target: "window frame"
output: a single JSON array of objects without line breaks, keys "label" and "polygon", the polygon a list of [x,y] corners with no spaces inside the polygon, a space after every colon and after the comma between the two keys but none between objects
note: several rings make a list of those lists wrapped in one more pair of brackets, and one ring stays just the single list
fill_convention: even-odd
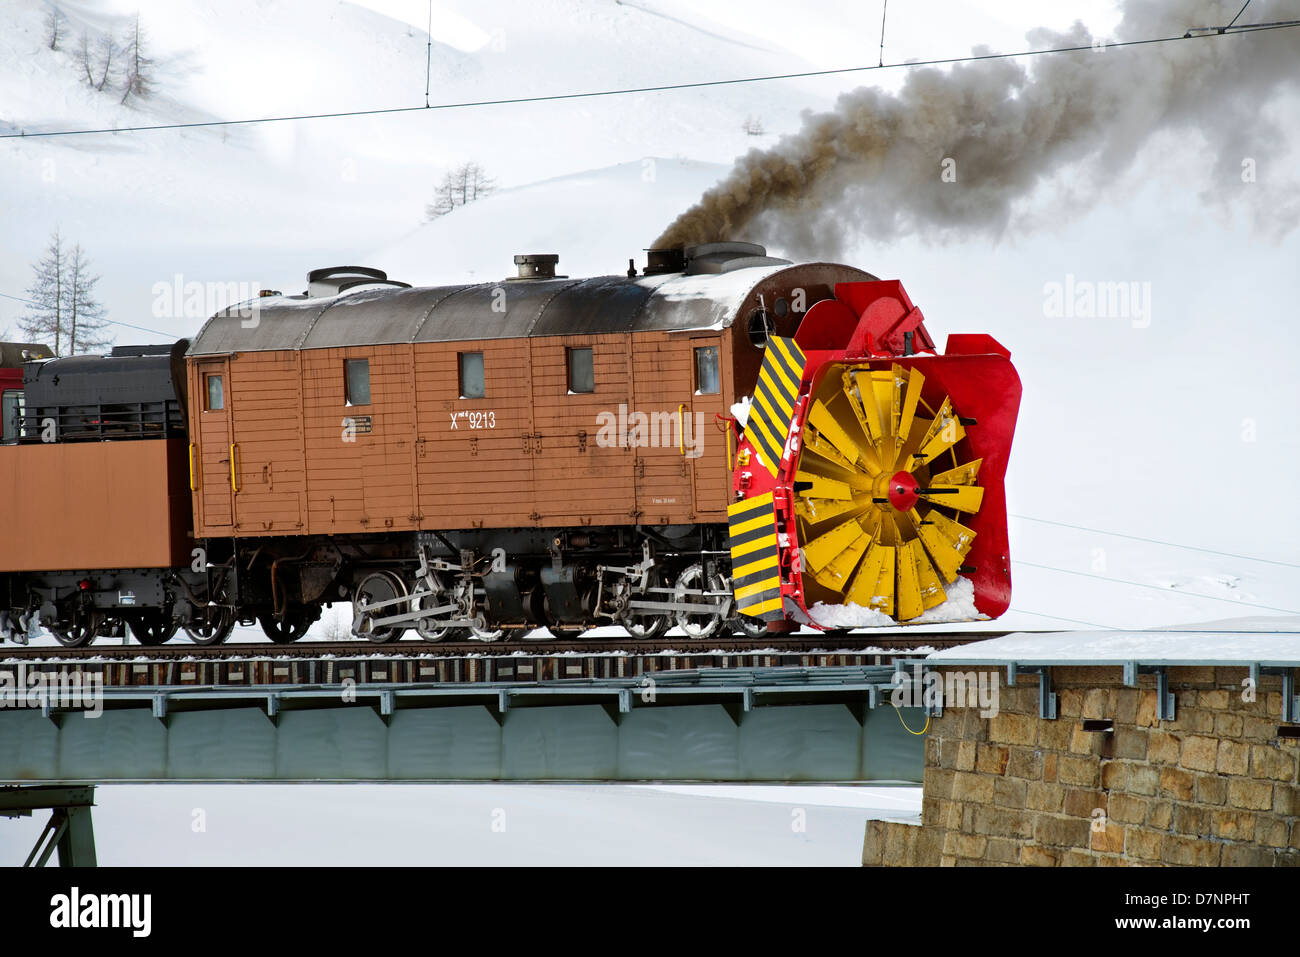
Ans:
[{"label": "window frame", "polygon": [[[367,407],[371,405],[373,400],[373,394],[369,364],[369,357],[350,357],[344,359],[344,393],[345,405],[349,407]],[[353,384],[351,370],[356,363],[364,363],[365,373],[365,401],[356,401],[353,397]]]},{"label": "window frame", "polygon": [[[204,372],[204,404],[203,411],[226,411],[224,389],[224,372]],[[220,404],[214,406],[212,400],[213,395],[212,384],[213,379],[218,383],[218,387]]]},{"label": "window frame", "polygon": [[[694,394],[702,396],[713,396],[722,394],[721,355],[720,345],[716,340],[711,343],[704,345],[694,345],[693,350],[693,360]],[[700,362],[701,354],[712,351],[713,363],[714,390],[704,391],[701,379],[701,369]]]},{"label": "window frame", "polygon": [[[25,410],[24,390],[20,388],[0,390],[0,444],[17,444],[23,435]],[[14,421],[10,423],[10,416],[5,407],[10,402]]]},{"label": "window frame", "polygon": [[[484,350],[480,349],[462,352],[458,352],[458,395],[461,400],[476,400],[486,398],[486,359]],[[479,373],[481,385],[480,395],[471,395],[466,388],[465,373],[465,360],[466,356],[479,356]]]},{"label": "window frame", "polygon": [[[565,356],[566,362],[566,374],[567,390],[569,394],[578,395],[587,395],[596,393],[596,383],[594,357],[594,346],[575,346],[566,348]],[[581,389],[575,388],[574,362],[574,355],[584,352],[589,355],[591,387],[588,389]]]}]

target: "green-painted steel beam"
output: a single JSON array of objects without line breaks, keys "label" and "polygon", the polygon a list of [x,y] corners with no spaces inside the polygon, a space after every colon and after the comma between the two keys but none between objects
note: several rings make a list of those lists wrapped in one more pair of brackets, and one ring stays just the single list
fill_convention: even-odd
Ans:
[{"label": "green-painted steel beam", "polygon": [[[245,700],[208,701],[209,707],[187,711],[172,699],[163,720],[156,719],[152,699],[142,696],[136,707],[110,703],[96,718],[70,712],[54,723],[33,710],[0,710],[0,782],[403,781],[496,780],[855,782],[921,780],[924,737],[908,734],[893,707],[868,708],[865,691],[841,700],[794,700],[783,694],[778,705],[759,693],[751,710],[744,710],[742,702],[660,694],[657,704],[645,704],[637,694],[576,702],[565,696],[548,705],[522,704],[515,695],[503,712],[495,694],[484,702],[454,701],[426,707],[408,699],[385,715],[362,699],[349,705],[317,698],[310,707],[283,695],[273,721],[268,719],[265,692]],[[915,728],[925,721],[918,709],[906,709],[900,715]]]}]

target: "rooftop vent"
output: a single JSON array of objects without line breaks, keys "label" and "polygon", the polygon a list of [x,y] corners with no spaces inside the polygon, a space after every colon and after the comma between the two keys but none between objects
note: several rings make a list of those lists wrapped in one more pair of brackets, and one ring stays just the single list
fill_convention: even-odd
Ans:
[{"label": "rooftop vent", "polygon": [[560,257],[556,254],[520,254],[514,256],[513,260],[518,269],[518,276],[511,279],[526,280],[564,278],[556,276],[556,266]]},{"label": "rooftop vent", "polygon": [[718,242],[677,247],[648,250],[647,266],[644,271],[645,275],[682,272],[689,275],[722,273],[754,266],[789,265],[789,260],[767,256],[765,248],[761,245],[742,242]]},{"label": "rooftop vent", "polygon": [[308,288],[305,295],[312,298],[333,296],[352,288],[364,285],[385,285],[403,288],[410,288],[409,284],[389,279],[384,271],[370,267],[350,266],[339,266],[313,270],[308,273]]}]

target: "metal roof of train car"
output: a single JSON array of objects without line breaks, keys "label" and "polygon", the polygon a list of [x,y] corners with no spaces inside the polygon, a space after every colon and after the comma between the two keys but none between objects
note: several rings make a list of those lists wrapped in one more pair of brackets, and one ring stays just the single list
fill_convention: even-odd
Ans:
[{"label": "metal roof of train car", "polygon": [[633,277],[611,276],[580,279],[514,279],[482,284],[415,288],[367,287],[319,298],[272,296],[229,308],[212,316],[195,337],[188,355],[211,355],[251,351],[301,350],[347,346],[652,331],[689,331],[727,328],[760,282],[784,271],[823,266],[837,270],[841,279],[847,267],[768,260],[769,264],[746,266],[721,272],[686,274],[678,272]]}]

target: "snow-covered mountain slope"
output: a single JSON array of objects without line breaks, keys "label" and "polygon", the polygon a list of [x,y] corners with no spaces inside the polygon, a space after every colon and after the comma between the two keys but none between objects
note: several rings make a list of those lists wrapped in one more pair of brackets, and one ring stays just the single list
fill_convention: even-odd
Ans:
[{"label": "snow-covered mountain slope", "polygon": [[644,248],[658,233],[667,212],[685,207],[725,172],[725,165],[648,156],[636,161],[577,173],[498,192],[421,226],[364,257],[395,277],[416,283],[484,281],[514,274],[513,253],[550,252],[560,253],[559,272],[578,276],[623,273],[630,257],[644,267]]},{"label": "snow-covered mountain slope", "polygon": [[[811,80],[594,99],[245,126],[0,141],[0,293],[22,296],[47,235],[57,227],[83,244],[103,279],[98,289],[113,319],[175,335],[189,334],[204,317],[154,315],[153,284],[174,278],[293,288],[312,265],[356,259],[417,227],[443,171],[467,161],[479,161],[503,188],[658,155],[718,163],[795,125],[800,109],[826,107],[830,98]],[[424,105],[426,43],[424,2],[371,0],[365,5],[335,0],[228,0],[219,4],[154,0],[82,0],[60,4],[70,21],[60,51],[44,45],[45,0],[11,0],[0,7],[0,131],[115,127]],[[811,65],[785,50],[749,42],[741,30],[705,29],[616,2],[438,0],[434,7],[430,101],[437,103],[644,86],[669,81],[753,75]],[[84,85],[75,53],[81,30],[124,32],[138,6],[158,64],[157,95],[122,105],[120,93],[97,92]],[[642,247],[688,197],[672,194],[630,241]],[[0,297],[0,332],[12,327],[22,304]],[[761,118],[769,136],[749,136],[741,127],[750,115]],[[140,336],[125,329],[121,342]]]}]

